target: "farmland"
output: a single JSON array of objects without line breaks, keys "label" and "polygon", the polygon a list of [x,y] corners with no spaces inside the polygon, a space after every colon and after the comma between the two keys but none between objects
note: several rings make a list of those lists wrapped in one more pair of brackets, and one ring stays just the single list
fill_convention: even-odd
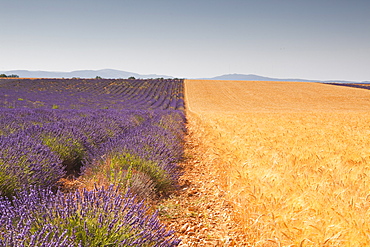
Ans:
[{"label": "farmland", "polygon": [[146,203],[168,193],[176,188],[180,172],[176,164],[182,159],[185,122],[182,80],[118,80],[99,79],[92,80],[76,79],[8,79],[0,82],[0,196],[0,246],[155,246],[175,246],[180,242],[169,229],[160,223],[156,215]]},{"label": "farmland", "polygon": [[232,219],[237,222],[237,230],[243,234],[248,242],[242,243],[234,241],[237,246],[368,246],[370,242],[369,208],[370,160],[370,91],[367,90],[314,83],[276,82],[255,82],[186,80],[185,85],[189,127],[200,142],[197,148],[204,150],[201,163],[209,165],[223,192],[225,202],[233,205]]},{"label": "farmland", "polygon": [[[0,246],[178,246],[181,238],[183,246],[368,246],[370,241],[369,207],[370,161],[370,90],[315,83],[287,82],[265,82],[153,79],[149,80],[123,79],[8,79],[0,81]],[[159,208],[158,214],[153,212],[153,208]]]}]

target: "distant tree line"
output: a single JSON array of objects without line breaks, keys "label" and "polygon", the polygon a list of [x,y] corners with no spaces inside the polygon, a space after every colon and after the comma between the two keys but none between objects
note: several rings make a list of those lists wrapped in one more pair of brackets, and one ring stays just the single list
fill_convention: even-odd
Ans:
[{"label": "distant tree line", "polygon": [[0,74],[0,78],[19,78],[19,76],[14,74],[10,75],[2,74]]}]

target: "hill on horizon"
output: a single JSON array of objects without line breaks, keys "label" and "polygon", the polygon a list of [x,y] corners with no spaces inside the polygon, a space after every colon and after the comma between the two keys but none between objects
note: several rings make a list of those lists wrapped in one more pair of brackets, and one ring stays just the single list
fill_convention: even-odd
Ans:
[{"label": "hill on horizon", "polygon": [[326,81],[321,80],[317,80],[301,79],[296,78],[290,79],[292,78],[285,79],[275,78],[265,77],[257,75],[251,74],[227,74],[223,75],[210,78],[205,78],[203,79],[218,80],[227,80],[256,81],[282,81],[303,82],[311,82],[332,83],[370,83],[370,81],[355,82],[355,81],[335,80],[324,80]]},{"label": "hill on horizon", "polygon": [[[175,78],[172,76],[165,75],[149,74],[145,75],[136,73],[119,70],[111,69],[103,69],[99,70],[79,70],[68,72],[39,71],[20,70],[0,71],[0,74],[13,75],[17,75],[22,78],[75,78],[73,77],[82,78],[94,78],[98,76],[104,78],[118,79],[120,78],[124,79],[132,77],[143,79],[156,78],[163,78],[168,79]],[[324,81],[320,80],[303,79],[295,78],[291,79],[291,78],[286,79],[274,78],[267,77],[251,74],[226,74],[210,78],[187,78],[190,79],[221,80],[249,81],[285,81],[308,82],[333,83],[364,83],[368,84],[370,81],[364,81],[360,82],[340,80],[328,80]]]},{"label": "hill on horizon", "polygon": [[118,70],[110,69],[103,69],[101,70],[79,70],[68,72],[63,72],[41,71],[17,70],[15,70],[0,72],[0,74],[4,74],[9,75],[13,74],[17,75],[22,78],[71,78],[75,77],[82,78],[94,78],[98,76],[105,78],[110,78],[114,79],[123,78],[123,79],[131,77],[139,78],[143,79],[152,78],[174,78],[166,75],[159,75],[153,74],[143,75],[136,73]]}]

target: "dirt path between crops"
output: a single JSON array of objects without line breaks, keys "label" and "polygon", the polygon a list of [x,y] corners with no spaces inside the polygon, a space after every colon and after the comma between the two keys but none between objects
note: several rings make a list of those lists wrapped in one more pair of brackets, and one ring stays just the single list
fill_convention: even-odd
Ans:
[{"label": "dirt path between crops", "polygon": [[[271,234],[266,231],[273,231],[273,225],[263,224],[256,212],[245,212],[241,214],[240,210],[254,210],[258,208],[238,207],[238,203],[247,205],[240,201],[244,192],[246,199],[251,193],[243,190],[237,182],[238,177],[246,175],[232,169],[234,165],[244,165],[248,156],[244,147],[236,147],[240,144],[246,144],[241,140],[249,135],[244,121],[250,121],[255,130],[271,127],[275,114],[280,120],[281,114],[288,116],[292,113],[303,115],[309,113],[341,114],[347,112],[359,112],[370,109],[370,92],[359,89],[354,89],[349,92],[347,88],[315,83],[287,82],[260,82],[185,80],[185,93],[188,123],[188,134],[186,148],[187,159],[182,165],[185,173],[181,178],[182,190],[162,203],[159,209],[163,220],[169,224],[183,241],[181,246],[278,246],[283,243],[276,237],[278,233]],[[240,218],[244,214],[248,214],[247,220]],[[266,126],[258,126],[261,122]],[[230,190],[238,192],[230,194]],[[255,198],[247,198],[252,202]]]}]

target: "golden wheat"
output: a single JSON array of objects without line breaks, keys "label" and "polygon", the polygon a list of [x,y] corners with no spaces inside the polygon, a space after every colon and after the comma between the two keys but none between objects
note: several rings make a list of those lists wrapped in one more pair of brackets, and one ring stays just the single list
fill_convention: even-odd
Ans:
[{"label": "golden wheat", "polygon": [[186,93],[189,116],[199,130],[198,134],[207,148],[211,160],[220,177],[228,200],[234,205],[235,219],[246,234],[250,243],[255,246],[370,246],[370,166],[370,91],[311,83],[190,81],[186,82]]}]

